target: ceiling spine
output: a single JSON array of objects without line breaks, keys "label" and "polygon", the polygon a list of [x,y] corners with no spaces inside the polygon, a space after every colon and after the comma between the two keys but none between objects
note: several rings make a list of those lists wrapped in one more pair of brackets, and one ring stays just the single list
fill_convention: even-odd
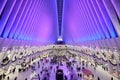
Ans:
[{"label": "ceiling spine", "polygon": [[63,7],[63,0],[57,0],[57,6],[58,14],[58,18],[59,30],[59,36],[61,36],[62,28],[62,19]]}]

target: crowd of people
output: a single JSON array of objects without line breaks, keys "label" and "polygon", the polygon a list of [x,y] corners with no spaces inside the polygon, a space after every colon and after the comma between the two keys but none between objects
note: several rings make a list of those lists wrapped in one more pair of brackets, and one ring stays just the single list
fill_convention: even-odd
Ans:
[{"label": "crowd of people", "polygon": [[[16,72],[20,73],[30,71],[30,73],[28,73],[28,76],[24,76],[24,79],[21,80],[57,80],[57,76],[58,70],[62,70],[63,77],[62,80],[83,80],[83,78],[84,76],[82,71],[87,68],[88,68],[89,62],[82,60],[78,60],[74,57],[70,56],[72,57],[69,56],[69,57],[65,55],[60,56],[56,55],[52,55],[54,56],[44,57],[38,61],[33,63],[33,65],[28,65],[30,66],[24,69],[14,67],[10,72],[10,73],[15,74],[16,74]],[[0,75],[0,80],[11,80],[10,76],[3,74],[4,75]],[[95,71],[96,69],[98,65],[99,64],[93,64],[91,63],[90,65]],[[14,80],[20,80],[19,77],[20,76],[16,76],[15,75]],[[100,80],[100,77],[98,76],[97,80]],[[93,80],[94,80],[94,73],[93,75]],[[113,77],[110,79],[113,80]],[[103,68],[104,70],[104,67]]]}]

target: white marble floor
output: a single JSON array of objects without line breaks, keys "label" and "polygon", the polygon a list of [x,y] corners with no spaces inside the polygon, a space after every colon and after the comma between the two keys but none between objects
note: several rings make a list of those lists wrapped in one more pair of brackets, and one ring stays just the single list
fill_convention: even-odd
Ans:
[{"label": "white marble floor", "polygon": [[[40,74],[40,78],[42,78],[39,80],[42,80],[44,76],[44,71],[42,75],[40,73],[42,70],[43,63],[44,63],[44,68],[45,68],[49,69],[50,67],[51,66],[52,66],[52,70],[49,70],[50,75],[49,80],[55,80],[55,74],[54,70],[57,71],[55,70],[57,65],[52,65],[49,63],[48,63],[40,62],[40,67],[39,69],[37,63],[36,66],[36,70],[34,71],[36,75]],[[95,76],[95,79],[93,80],[97,80],[97,77],[100,77],[100,80],[111,80],[111,78],[112,76],[107,72],[102,69],[101,66],[98,66],[95,71],[89,64],[87,68],[87,69],[91,70]],[[28,79],[26,80],[31,80],[32,72],[34,72],[30,69],[27,70],[27,71],[19,73],[17,69],[20,67],[18,66],[16,66],[16,70],[17,70],[14,74],[12,73],[7,76],[10,76],[10,79],[8,80],[14,80],[16,76],[17,78],[17,80],[25,80],[26,77]],[[64,64],[63,62],[63,66],[58,67],[61,69],[63,69],[65,75],[67,76],[68,80],[70,80],[70,73],[71,73],[66,66],[65,62]],[[73,67],[76,77],[77,75],[76,66],[79,64],[75,64]],[[117,78],[113,77],[113,80],[119,80]],[[4,79],[7,80],[7,77]],[[84,80],[82,79],[77,79],[80,80]],[[79,65],[79,66],[83,67],[80,65]],[[80,73],[82,73],[81,71]],[[36,78],[35,80],[37,80]]]}]

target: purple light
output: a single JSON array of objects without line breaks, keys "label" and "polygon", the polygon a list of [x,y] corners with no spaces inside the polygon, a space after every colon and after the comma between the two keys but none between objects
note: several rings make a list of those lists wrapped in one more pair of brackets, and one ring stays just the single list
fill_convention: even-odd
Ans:
[{"label": "purple light", "polygon": [[[114,28],[116,29],[116,26],[113,26],[115,19],[111,18],[112,17],[112,14],[110,12],[111,10],[107,8],[110,8],[111,5],[113,7],[111,2],[108,3],[110,4],[106,4],[105,2],[107,2],[108,1],[104,1],[103,0],[104,4],[102,2],[102,0],[98,1],[98,0],[91,1],[93,0],[84,1],[86,0],[65,0],[64,2],[63,13],[64,11],[63,20],[64,18],[63,23],[63,37],[66,43],[69,42],[73,42],[73,43],[77,42],[81,42],[97,40],[112,38],[117,37],[118,33],[117,35],[116,30],[114,30]],[[108,10],[107,11],[106,13],[104,9]],[[113,22],[109,21],[112,19]],[[109,14],[110,16],[107,15]],[[114,15],[113,16],[117,16],[115,15]],[[117,22],[116,24],[118,24]],[[118,29],[117,30],[118,32]]]},{"label": "purple light", "polygon": [[0,4],[0,22],[0,36],[5,38],[9,38],[21,40],[37,41],[49,43],[55,43],[58,37],[58,28],[57,17],[58,19],[57,13],[57,9],[56,0],[34,0],[13,0],[15,1],[7,0],[2,0]]}]

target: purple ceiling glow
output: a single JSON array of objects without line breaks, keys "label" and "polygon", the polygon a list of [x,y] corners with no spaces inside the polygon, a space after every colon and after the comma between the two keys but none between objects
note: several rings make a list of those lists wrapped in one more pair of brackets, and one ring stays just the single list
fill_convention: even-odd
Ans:
[{"label": "purple ceiling glow", "polygon": [[58,36],[62,37],[63,39],[66,43],[79,42],[84,42],[89,41],[106,39],[115,38],[119,36],[120,36],[120,13],[119,7],[120,1],[118,0],[110,0],[112,1],[106,0],[1,0],[0,3],[0,37],[5,38],[9,38],[18,40],[22,40],[37,41],[49,43],[53,43],[57,40]]},{"label": "purple ceiling glow", "polygon": [[[66,43],[70,43],[83,42],[94,40],[97,40],[106,39],[118,37],[120,35],[119,32],[120,28],[118,29],[118,23],[115,23],[115,19],[110,17],[116,17],[118,16],[118,11],[116,12],[117,14],[115,14],[112,16],[112,11],[115,12],[115,10],[115,9],[119,10],[117,9],[119,8],[114,8],[114,6],[119,6],[113,1],[112,1],[107,4],[107,1],[101,0],[97,1],[99,0],[64,0],[63,19],[63,33],[62,31],[63,37]],[[113,9],[110,12],[110,7]],[[111,5],[109,6],[107,5]],[[117,26],[115,26],[116,24]],[[100,7],[101,6],[103,7]]]},{"label": "purple ceiling glow", "polygon": [[[52,28],[50,27],[54,26],[52,22],[53,22],[52,17],[48,14],[44,14],[42,15],[41,15],[38,25],[39,26],[37,30],[38,30],[37,33],[36,37],[37,35],[38,37],[38,39],[41,38],[40,41],[41,39],[44,40],[49,40],[51,34],[52,34],[51,30],[52,32]],[[38,34],[42,34],[42,36],[40,35]],[[41,31],[41,29],[42,29],[42,30]],[[41,36],[42,37],[40,37],[40,36]]]},{"label": "purple ceiling glow", "polygon": [[57,5],[56,0],[1,0],[0,5],[0,37],[6,38],[10,38],[14,39],[23,40],[37,41],[49,43],[53,43],[57,40],[58,36],[58,32],[57,11]]}]

